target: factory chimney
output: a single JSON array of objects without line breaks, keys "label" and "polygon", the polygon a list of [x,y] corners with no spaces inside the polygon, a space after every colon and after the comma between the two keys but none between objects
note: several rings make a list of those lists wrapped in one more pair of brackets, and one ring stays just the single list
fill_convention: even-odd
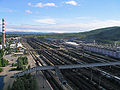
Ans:
[{"label": "factory chimney", "polygon": [[5,47],[5,21],[3,17],[2,22],[2,39],[3,47]]}]

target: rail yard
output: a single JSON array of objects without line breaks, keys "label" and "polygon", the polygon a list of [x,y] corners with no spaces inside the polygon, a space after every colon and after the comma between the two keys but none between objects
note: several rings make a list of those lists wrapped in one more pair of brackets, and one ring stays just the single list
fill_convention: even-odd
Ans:
[{"label": "rail yard", "polygon": [[[110,66],[94,67],[88,68],[72,69],[58,70],[60,69],[54,70],[50,70],[42,71],[44,75],[54,90],[62,90],[60,89],[67,90],[119,90],[120,86],[120,66],[118,65],[114,66]],[[92,52],[89,51],[84,49],[82,45],[75,47],[64,44],[66,43],[60,42],[55,42],[41,38],[24,38],[26,37],[22,38],[22,43],[24,43],[23,46],[26,42],[25,48],[26,46],[26,51],[28,51],[34,59],[36,63],[37,66],[51,66],[62,65],[83,64],[97,63],[114,62],[119,61],[119,59],[117,58],[111,57],[104,55]],[[40,57],[36,56],[36,52],[39,56]]]}]

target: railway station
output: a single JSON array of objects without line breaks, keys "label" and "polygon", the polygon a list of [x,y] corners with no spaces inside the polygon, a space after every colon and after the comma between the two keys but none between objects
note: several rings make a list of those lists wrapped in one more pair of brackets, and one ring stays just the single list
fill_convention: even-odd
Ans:
[{"label": "railway station", "polygon": [[[38,38],[25,38],[23,37],[21,41],[22,41],[23,45],[29,53],[34,59],[36,63],[37,66],[22,72],[17,73],[12,76],[12,78],[14,78],[22,76],[25,74],[36,72],[42,72],[48,79],[48,76],[52,77],[53,82],[49,81],[49,78],[48,80],[53,88],[60,89],[66,89],[75,90],[72,88],[77,88],[81,89],[86,88],[90,88],[90,90],[96,89],[95,90],[101,89],[105,89],[106,90],[110,88],[114,88],[119,87],[119,79],[120,81],[119,74],[119,67],[120,63],[118,58],[103,54],[95,53],[97,52],[91,51],[94,49],[88,49],[87,45],[84,45],[84,47],[80,44],[76,44],[78,45],[68,42],[70,43],[65,44],[65,41],[59,42],[52,42],[54,41]],[[38,56],[37,56],[33,53],[36,52],[40,55]],[[74,85],[72,87],[68,84],[71,83]],[[71,82],[76,81],[73,83]],[[57,82],[57,86],[56,84]]]},{"label": "railway station", "polygon": [[0,0],[0,90],[120,90],[120,10],[120,0]]}]

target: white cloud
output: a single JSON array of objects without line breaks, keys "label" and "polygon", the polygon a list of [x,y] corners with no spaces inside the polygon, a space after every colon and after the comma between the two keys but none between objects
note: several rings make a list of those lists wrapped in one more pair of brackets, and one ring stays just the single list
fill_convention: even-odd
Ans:
[{"label": "white cloud", "polygon": [[10,25],[6,25],[6,30],[8,31],[12,31],[10,30],[15,31],[21,31],[36,32],[53,32],[64,33],[79,32],[87,31],[96,29],[100,28],[109,27],[116,26],[120,26],[120,20],[108,20],[104,21],[96,20],[89,22],[79,23],[75,23],[59,24],[53,24],[55,23],[54,19],[53,22],[49,19],[40,19],[42,20],[37,20],[37,22],[50,24],[50,22],[54,23],[51,25],[19,25],[21,26],[12,25],[8,24]]},{"label": "white cloud", "polygon": [[77,17],[74,19],[81,20],[91,20],[89,19],[94,20],[97,18],[95,17]]},{"label": "white cloud", "polygon": [[68,4],[73,5],[75,6],[79,4],[75,1],[73,0],[71,1],[67,1],[64,3]]},{"label": "white cloud", "polygon": [[38,3],[37,3],[34,5],[31,6],[36,7],[44,7],[48,6],[51,7],[55,7],[56,6],[55,3],[46,3],[44,4],[40,2]]},{"label": "white cloud", "polygon": [[45,4],[43,5],[45,6],[56,6],[55,3],[47,3]]},{"label": "white cloud", "polygon": [[14,11],[12,10],[7,11],[11,13]]},{"label": "white cloud", "polygon": [[29,6],[33,5],[29,2],[28,5]]},{"label": "white cloud", "polygon": [[47,19],[39,19],[34,21],[36,22],[46,24],[56,24],[56,21],[53,19],[49,19],[51,18]]},{"label": "white cloud", "polygon": [[25,10],[25,11],[27,14],[31,14],[33,12],[29,10]]},{"label": "white cloud", "polygon": [[38,3],[34,6],[37,7],[43,7],[43,4],[42,3]]}]

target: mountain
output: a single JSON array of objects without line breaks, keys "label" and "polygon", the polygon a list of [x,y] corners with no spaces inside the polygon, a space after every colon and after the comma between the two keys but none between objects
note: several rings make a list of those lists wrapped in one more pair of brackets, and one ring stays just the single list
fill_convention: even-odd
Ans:
[{"label": "mountain", "polygon": [[36,35],[43,34],[58,34],[56,33],[50,33],[38,32],[21,32],[17,31],[13,32],[11,31],[7,31],[6,34],[13,34],[22,35],[20,34],[25,35],[32,34]]},{"label": "mountain", "polygon": [[7,34],[29,34],[40,35],[40,37],[44,37],[57,38],[69,38],[67,39],[72,38],[77,38],[89,40],[95,40],[101,42],[105,42],[116,41],[120,41],[120,27],[116,26],[117,27],[112,27],[102,28],[98,29],[85,32],[75,33],[65,33],[61,34],[57,33],[49,33],[35,32],[7,32]]},{"label": "mountain", "polygon": [[88,32],[80,33],[81,34],[85,35],[84,39],[85,38],[86,39],[90,39],[101,40],[99,41],[104,40],[112,41],[116,41],[120,40],[120,27],[107,27],[109,28],[104,28],[93,30]]},{"label": "mountain", "polygon": [[95,40],[101,42],[107,42],[116,41],[120,41],[120,27],[115,26],[117,27],[112,27],[102,28],[98,29],[85,32],[76,33],[68,34],[60,34],[48,35],[44,35],[44,37],[59,38],[77,38],[89,40]]}]

